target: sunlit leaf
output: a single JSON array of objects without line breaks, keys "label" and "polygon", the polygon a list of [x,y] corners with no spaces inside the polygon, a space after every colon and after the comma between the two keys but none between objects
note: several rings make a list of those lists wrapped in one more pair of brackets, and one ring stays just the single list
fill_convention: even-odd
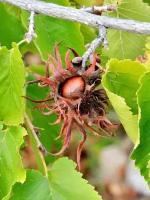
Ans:
[{"label": "sunlit leaf", "polygon": [[101,198],[91,185],[88,184],[86,180],[81,178],[82,176],[83,175],[75,170],[76,164],[66,158],[62,158],[58,160],[57,160],[52,167],[49,173],[49,179],[51,187],[52,192],[53,200],[78,200],[82,199],[91,200],[101,200]]},{"label": "sunlit leaf", "polygon": [[106,90],[108,96],[110,100],[110,101],[118,115],[125,129],[131,140],[135,143],[138,138],[138,123],[137,119],[138,109],[136,95],[137,90],[139,86],[139,82],[138,84],[140,78],[146,70],[145,66],[137,62],[129,60],[124,60],[120,61],[116,59],[112,59],[107,65],[107,69],[106,73],[103,78],[103,85]]},{"label": "sunlit leaf", "polygon": [[18,15],[18,8],[13,7],[13,8],[7,4],[5,5],[1,3],[0,4],[0,17],[1,21],[0,32],[0,43],[2,46],[6,46],[10,48],[12,42],[18,42],[23,39],[25,31],[25,30],[22,25],[22,24],[19,19],[17,13]]},{"label": "sunlit leaf", "polygon": [[76,171],[75,169],[76,165],[72,161],[67,159],[68,158],[61,158],[54,163],[50,171],[49,170],[48,178],[43,176],[38,172],[31,170],[33,171],[28,171],[27,176],[26,182],[23,184],[16,184],[12,192],[12,196],[9,200],[22,200],[26,199],[28,200],[32,199],[37,200],[79,200],[83,199],[90,200],[101,200],[101,198],[91,185],[88,184],[87,181],[82,178],[82,174]]},{"label": "sunlit leaf", "polygon": [[144,62],[144,63],[148,70],[150,70],[150,37],[148,37],[147,40],[147,42],[145,46],[146,46],[145,49]]},{"label": "sunlit leaf", "polygon": [[9,50],[5,47],[1,47],[0,50],[0,98],[0,120],[2,120],[5,124],[12,125],[17,125],[23,122],[24,108],[24,100],[22,97],[24,94],[24,86],[25,80],[24,65],[22,59],[22,57],[16,44],[14,44],[12,49]]},{"label": "sunlit leaf", "polygon": [[9,194],[11,191],[12,186],[17,182],[19,182],[23,183],[26,177],[26,173],[23,167],[21,158],[19,152],[20,147],[23,142],[23,137],[26,133],[24,129],[20,127],[12,127],[4,130],[0,130],[0,199],[4,199],[2,198],[10,195]]},{"label": "sunlit leaf", "polygon": [[139,168],[141,172],[141,173],[145,178],[150,186],[150,145],[150,105],[150,95],[149,91],[150,87],[150,72],[149,72],[145,74],[141,80],[141,85],[139,90],[138,91],[137,96],[138,94],[139,113],[140,113],[139,120],[139,126],[140,138],[140,142],[136,149],[135,149],[133,153],[132,158],[135,159],[136,164]]}]

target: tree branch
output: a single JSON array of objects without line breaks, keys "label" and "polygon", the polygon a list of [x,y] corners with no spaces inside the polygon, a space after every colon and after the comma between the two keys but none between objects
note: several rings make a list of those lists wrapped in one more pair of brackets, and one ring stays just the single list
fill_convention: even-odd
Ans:
[{"label": "tree branch", "polygon": [[106,29],[104,26],[100,26],[99,29],[99,34],[97,38],[93,40],[89,46],[89,47],[82,57],[83,61],[82,59],[82,68],[84,69],[86,67],[86,63],[87,61],[90,57],[100,45],[104,44],[104,47],[107,48],[108,46]]},{"label": "tree branch", "polygon": [[27,127],[28,129],[29,127],[30,132],[31,130],[32,135],[34,138],[36,142],[37,148],[43,152],[45,152],[46,151],[42,144],[41,143],[34,129],[34,127],[30,119],[26,113],[25,115],[25,123]]},{"label": "tree branch", "polygon": [[29,136],[31,140],[32,146],[32,147],[36,160],[39,170],[42,174],[47,176],[47,169],[45,161],[43,155],[43,151],[44,153],[45,149],[38,138],[33,125],[30,119],[26,113],[25,114],[25,125],[28,131]]},{"label": "tree branch", "polygon": [[66,7],[58,5],[52,3],[48,3],[40,1],[34,0],[3,0],[3,2],[6,2],[19,7],[26,10],[31,11],[29,12],[34,11],[34,12],[50,16],[77,22],[85,24],[92,27],[99,27],[100,25],[114,29],[136,33],[143,34],[150,34],[150,23],[136,21],[132,20],[120,19],[104,16],[98,16],[81,10],[69,7]]}]

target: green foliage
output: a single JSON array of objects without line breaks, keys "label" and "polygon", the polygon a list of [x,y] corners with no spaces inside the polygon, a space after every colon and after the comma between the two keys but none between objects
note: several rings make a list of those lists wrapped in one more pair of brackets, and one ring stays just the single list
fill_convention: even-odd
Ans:
[{"label": "green foliage", "polygon": [[25,31],[23,27],[18,18],[19,13],[18,9],[13,8],[8,5],[3,5],[5,4],[0,3],[0,19],[2,20],[1,23],[2,25],[0,27],[0,44],[9,48],[11,47],[11,43],[14,42],[18,42],[23,39]]},{"label": "green foliage", "polygon": [[38,172],[33,170],[27,172],[27,178],[24,184],[16,184],[12,192],[12,196],[9,200],[22,200],[26,199],[28,200],[32,199],[39,200],[79,200],[84,199],[91,200],[101,200],[101,198],[96,191],[94,191],[93,187],[88,184],[87,181],[81,178],[82,175],[78,172],[74,170],[76,165],[71,161],[66,158],[61,158],[56,161],[53,165],[51,169],[48,174],[48,178],[43,176]]},{"label": "green foliage", "polygon": [[57,160],[52,167],[49,173],[49,179],[52,190],[52,192],[53,200],[65,199],[66,200],[79,200],[83,199],[90,200],[101,200],[100,196],[98,194],[91,185],[87,184],[87,181],[81,178],[82,176],[83,175],[75,170],[76,164],[66,158],[62,158],[62,159]]},{"label": "green foliage", "polygon": [[12,186],[17,182],[19,182],[23,183],[26,177],[26,173],[23,167],[21,157],[19,153],[19,151],[20,147],[23,142],[23,135],[24,137],[26,133],[24,128],[18,127],[12,127],[2,130],[1,128],[0,133],[0,199],[2,199],[7,196],[9,196],[9,194],[11,191]]},{"label": "green foliage", "polygon": [[[149,91],[150,79],[150,72],[147,72],[148,66],[148,59],[144,65],[137,62],[129,60],[124,60],[120,61],[115,59],[111,59],[107,65],[107,69],[106,73],[103,78],[103,85],[113,106],[119,117],[127,133],[132,141],[136,144],[137,148],[133,151],[132,157],[135,161],[145,179],[150,185],[150,168],[149,164],[150,156],[150,152],[149,141],[150,143],[149,131],[150,127],[149,126],[150,122],[149,117],[150,111],[149,107],[150,99]],[[149,47],[147,43],[147,48]],[[147,53],[149,52],[147,49]]]},{"label": "green foliage", "polygon": [[145,57],[146,55],[145,59],[146,58],[144,63],[148,70],[150,70],[150,37],[148,37],[147,40],[147,42],[145,46],[146,46],[145,51]]},{"label": "green foliage", "polygon": [[138,98],[139,110],[139,126],[140,138],[140,142],[136,149],[135,149],[133,153],[132,158],[136,160],[136,164],[140,169],[142,175],[144,176],[150,186],[150,145],[150,117],[149,119],[150,113],[150,93],[148,92],[150,87],[150,71],[143,76],[143,77],[140,82],[141,84],[140,89],[139,89],[137,94]]},{"label": "green foliage", "polygon": [[138,109],[136,95],[137,90],[139,86],[139,80],[142,74],[146,71],[146,67],[143,65],[137,62],[129,60],[126,60],[120,61],[116,59],[113,59],[108,62],[107,67],[107,71],[103,78],[103,85],[106,90],[107,94],[121,121],[129,136],[134,143],[135,143],[138,136],[138,128],[137,119]]},{"label": "green foliage", "polygon": [[123,60],[111,59],[107,64],[107,71],[105,75],[108,86],[107,86],[111,92],[113,92],[119,96],[120,96],[126,99],[126,102],[129,107],[130,107],[133,114],[137,114],[138,110],[137,105],[136,92],[140,84],[138,83],[139,79],[143,74],[146,70],[146,67],[138,62],[136,61],[127,60]]},{"label": "green foliage", "polygon": [[[133,33],[124,32],[122,31],[108,29],[109,50],[108,55],[112,58],[118,58],[123,59],[128,58],[135,59],[138,55],[143,54],[146,36]],[[150,22],[150,15],[146,14],[150,12],[150,7],[141,0],[123,0],[118,2],[121,2],[119,3],[117,11],[112,13],[108,13],[108,16],[127,19],[132,19],[140,21]],[[118,1],[116,0],[105,0],[105,3],[115,3]]]},{"label": "green foliage", "polygon": [[48,180],[46,177],[42,176],[40,172],[32,170],[28,170],[27,173],[27,177],[25,183],[21,185],[22,184],[17,184],[15,185],[13,190],[11,196],[10,200],[33,200],[31,199],[38,200],[52,200],[51,194],[51,190],[49,185]]},{"label": "green foliage", "polygon": [[150,0],[143,0],[144,3],[146,3],[150,4]]},{"label": "green foliage", "polygon": [[1,47],[0,50],[0,97],[1,95],[0,104],[0,120],[2,120],[5,124],[10,125],[17,125],[23,122],[24,106],[24,100],[22,96],[24,95],[24,89],[23,89],[25,82],[24,64],[21,58],[22,57],[16,44],[13,44],[13,48],[9,50],[5,47]]},{"label": "green foliage", "polygon": [[85,45],[89,43],[93,40],[95,39],[96,35],[96,33],[94,29],[89,27],[85,25],[81,25],[81,31],[84,37],[84,41]]}]

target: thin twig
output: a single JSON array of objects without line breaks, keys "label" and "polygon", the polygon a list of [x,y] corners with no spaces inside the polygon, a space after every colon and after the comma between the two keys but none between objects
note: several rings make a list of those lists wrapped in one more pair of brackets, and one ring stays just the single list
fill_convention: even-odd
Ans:
[{"label": "thin twig", "polygon": [[45,148],[44,150],[43,146],[39,140],[36,133],[35,127],[33,126],[31,121],[27,114],[25,112],[25,122],[26,128],[29,130],[28,134],[29,132],[29,136],[31,140],[33,151],[35,156],[39,171],[41,171],[42,174],[46,176],[47,176],[47,168],[43,155],[43,151],[45,151]]},{"label": "thin twig", "polygon": [[93,14],[97,13],[100,13],[110,11],[116,11],[117,10],[117,6],[115,5],[103,5],[105,6],[100,6],[86,7],[81,8],[80,10],[91,13],[95,13]]},{"label": "thin twig", "polygon": [[95,52],[96,48],[97,48],[101,45],[104,44],[104,47],[107,48],[108,48],[107,36],[106,35],[106,30],[105,26],[100,26],[99,30],[99,34],[97,38],[93,40],[89,46],[89,47],[82,57],[83,61],[82,59],[82,69],[85,69],[87,60],[89,59],[91,55]]},{"label": "thin twig", "polygon": [[28,127],[31,132],[36,142],[37,147],[40,151],[45,152],[46,151],[42,144],[41,143],[37,135],[33,125],[30,119],[26,113],[25,116],[25,123],[27,127],[27,129]]},{"label": "thin twig", "polygon": [[35,26],[34,19],[35,12],[33,11],[32,10],[29,18],[29,26],[28,31],[25,35],[25,39],[29,44],[36,36],[36,34],[34,30],[35,27],[33,26]]},{"label": "thin twig", "polygon": [[3,0],[3,2],[6,2],[19,7],[26,10],[31,11],[35,11],[33,12],[38,13],[50,16],[77,22],[85,24],[92,27],[98,27],[101,25],[111,28],[135,33],[144,34],[150,34],[150,23],[143,22],[132,20],[125,19],[121,19],[105,16],[100,16],[96,15],[77,9],[69,7],[62,6],[51,3],[43,2],[44,1],[30,0]]},{"label": "thin twig", "polygon": [[[99,34],[102,39],[103,37],[103,44],[105,49],[108,49],[108,45],[107,34],[107,30],[105,26],[100,26],[100,33]],[[100,43],[100,45],[101,45],[101,44]]]}]

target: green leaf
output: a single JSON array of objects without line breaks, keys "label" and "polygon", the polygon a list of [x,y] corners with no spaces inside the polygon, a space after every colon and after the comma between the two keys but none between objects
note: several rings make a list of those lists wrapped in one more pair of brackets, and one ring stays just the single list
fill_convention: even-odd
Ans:
[{"label": "green leaf", "polygon": [[131,140],[135,143],[138,138],[138,123],[137,119],[138,109],[136,95],[137,90],[139,86],[139,82],[138,84],[140,78],[146,70],[145,66],[137,62],[129,60],[124,60],[120,61],[116,59],[113,59],[109,61],[107,65],[107,69],[106,73],[103,78],[103,85],[106,91],[111,103],[113,106],[120,119],[127,133]]},{"label": "green leaf", "polygon": [[5,47],[0,48],[0,97],[1,95],[0,102],[0,120],[2,120],[5,124],[10,125],[17,125],[23,122],[24,106],[24,98],[23,100],[22,96],[24,93],[24,89],[23,89],[25,81],[24,65],[17,45],[13,43],[13,48],[9,50]]},{"label": "green leaf", "polygon": [[[138,34],[125,32],[123,31],[113,30],[109,29],[108,31],[109,49],[108,53],[110,57],[123,59],[128,58],[134,59],[139,55],[140,55],[144,53],[144,48],[146,37],[146,36]],[[121,0],[118,6],[118,8],[116,12],[107,12],[109,17],[110,16],[120,18],[137,20],[140,21],[146,22],[150,22],[150,15],[147,15],[147,13],[150,13],[150,7],[145,2],[144,4],[142,0]],[[118,1],[114,0],[106,0],[105,2],[109,4],[111,3],[115,3]]]},{"label": "green leaf", "polygon": [[[44,16],[39,14],[35,18],[35,24],[37,37],[34,41],[35,45],[39,51],[43,59],[47,60],[48,56],[48,54],[53,52],[54,47],[56,43],[62,42],[60,46],[62,58],[64,59],[65,54],[68,47],[70,47],[76,49],[80,54],[83,53],[84,49],[84,42],[83,37],[80,31],[80,25],[76,23],[70,22],[65,20],[61,20],[56,18],[53,18],[48,16]],[[28,18],[29,17],[27,12],[23,12],[22,15],[22,20],[25,27],[27,28]],[[50,0],[46,2],[54,2],[62,5],[69,6],[69,4],[68,0],[64,0],[50,1]]]},{"label": "green leaf", "polygon": [[93,4],[93,0],[74,0],[74,2],[78,4],[84,6],[82,5],[87,6],[92,6]]},{"label": "green leaf", "polygon": [[7,4],[4,4],[0,3],[0,19],[4,21],[0,27],[0,44],[3,46],[7,46],[9,48],[11,47],[11,43],[14,42],[18,42],[23,39],[25,31],[25,30],[20,22],[20,21],[18,16],[19,12],[17,8],[13,7]]},{"label": "green leaf", "polygon": [[51,187],[53,200],[80,200],[84,199],[89,200],[101,200],[101,198],[91,185],[88,184],[86,180],[82,179],[82,174],[78,172],[75,170],[76,164],[70,160],[69,160],[66,158],[62,158],[58,160],[57,160],[52,167],[50,172],[49,173],[49,179]]},{"label": "green leaf", "polygon": [[0,130],[0,199],[2,199],[7,196],[9,196],[9,194],[11,191],[12,186],[17,182],[19,182],[23,183],[26,177],[26,174],[24,169],[23,168],[22,161],[19,152],[20,147],[23,142],[23,135],[24,137],[26,133],[24,128],[20,127],[11,127],[4,130]]},{"label": "green leaf", "polygon": [[84,37],[84,41],[85,45],[89,43],[91,43],[91,41],[95,39],[97,36],[96,37],[96,33],[95,29],[92,28],[86,25],[81,25],[81,31]]},{"label": "green leaf", "polygon": [[12,192],[12,196],[9,200],[33,200],[31,199],[38,200],[79,200],[83,199],[90,200],[101,200],[101,198],[91,185],[87,184],[87,181],[81,178],[82,174],[76,171],[75,170],[76,164],[66,158],[61,158],[56,161],[52,167],[49,173],[49,177],[48,178],[43,176],[38,172],[31,170],[33,171],[28,171],[27,176],[26,182],[23,184],[16,184]]},{"label": "green leaf", "polygon": [[136,166],[140,168],[141,173],[145,178],[146,179],[150,187],[150,116],[150,95],[149,91],[150,87],[150,71],[143,76],[143,77],[140,82],[141,84],[137,94],[138,98],[139,110],[139,126],[140,138],[140,142],[136,149],[134,151],[132,155],[132,158],[135,159]]},{"label": "green leaf", "polygon": [[27,177],[25,183],[21,185],[22,184],[17,184],[15,185],[13,190],[11,196],[10,200],[45,200],[52,200],[51,196],[51,192],[50,187],[48,181],[48,180],[46,177],[42,176],[40,172],[32,170],[28,170],[27,173]]}]

